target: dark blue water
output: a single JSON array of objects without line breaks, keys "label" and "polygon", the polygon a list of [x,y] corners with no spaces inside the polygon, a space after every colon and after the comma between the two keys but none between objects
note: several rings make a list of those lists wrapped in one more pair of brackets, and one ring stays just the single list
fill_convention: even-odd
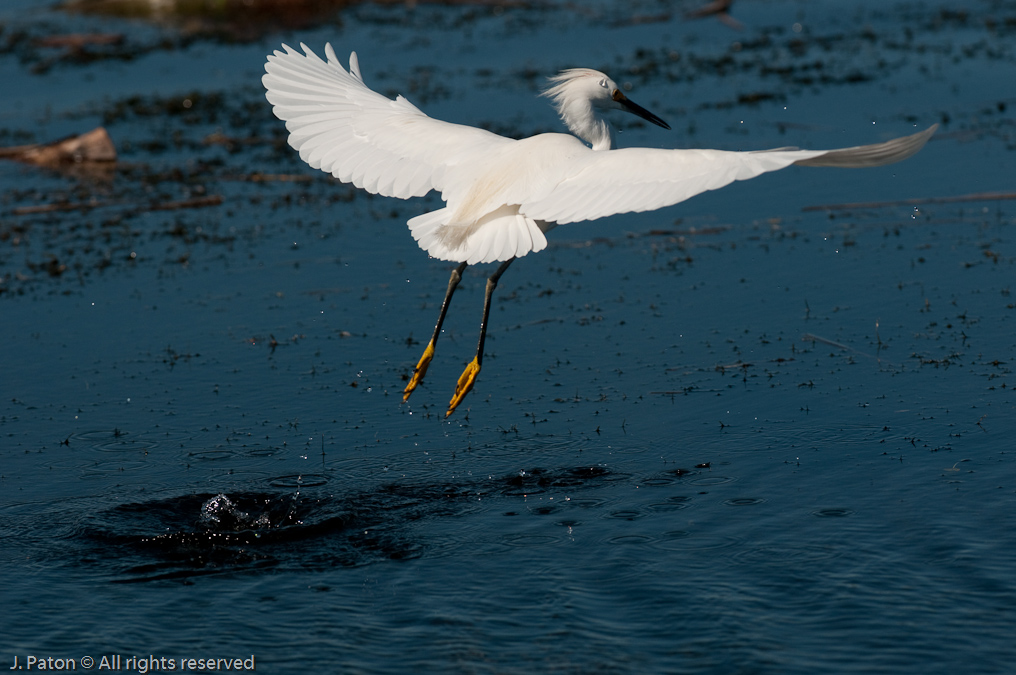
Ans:
[{"label": "dark blue water", "polygon": [[[141,659],[254,658],[261,672],[419,672],[1005,673],[1016,663],[1016,415],[1015,200],[1016,8],[1011,1],[953,4],[773,2],[735,4],[744,31],[682,17],[685,5],[612,3],[523,7],[355,6],[310,28],[261,33],[135,23],[14,3],[0,12],[0,72],[11,95],[0,102],[1,145],[44,141],[105,124],[122,156],[113,172],[53,171],[7,161],[0,168],[0,657],[17,660],[121,657],[121,670],[139,672]],[[366,81],[387,93],[402,92],[432,115],[520,136],[558,127],[539,91],[543,76],[576,64],[605,69],[675,130],[626,125],[621,143],[662,147],[831,147],[879,141],[939,122],[942,129],[920,155],[899,165],[864,172],[792,168],[660,211],[556,228],[547,251],[518,260],[497,287],[483,373],[458,413],[442,419],[456,379],[474,350],[487,267],[467,270],[426,380],[407,405],[400,394],[431,330],[451,269],[419,251],[403,224],[436,201],[398,202],[359,194],[305,168],[285,143],[259,87],[263,56],[282,42],[324,45],[358,51]],[[74,56],[32,41],[68,32],[120,32],[126,42]],[[223,201],[201,207],[152,210],[152,205],[213,196]],[[31,211],[61,201],[89,208]]]}]

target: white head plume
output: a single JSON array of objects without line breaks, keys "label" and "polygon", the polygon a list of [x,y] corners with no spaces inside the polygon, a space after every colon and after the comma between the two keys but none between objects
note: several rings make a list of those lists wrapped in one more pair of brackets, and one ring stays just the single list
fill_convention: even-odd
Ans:
[{"label": "white head plume", "polygon": [[594,150],[608,150],[615,146],[613,129],[602,113],[610,109],[622,110],[635,114],[666,129],[671,129],[663,120],[628,99],[613,80],[603,73],[592,69],[576,68],[566,70],[547,79],[551,85],[541,94],[551,99],[562,120],[572,133],[589,143]]}]

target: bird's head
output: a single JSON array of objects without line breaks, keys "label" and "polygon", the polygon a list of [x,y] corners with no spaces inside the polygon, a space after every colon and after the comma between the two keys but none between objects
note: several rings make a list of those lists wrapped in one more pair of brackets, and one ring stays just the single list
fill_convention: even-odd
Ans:
[{"label": "bird's head", "polygon": [[636,115],[666,129],[671,129],[667,123],[652,113],[631,101],[611,78],[601,72],[590,69],[577,68],[563,71],[549,79],[551,86],[542,93],[552,100],[561,118],[571,131],[591,144],[595,150],[609,149],[613,145],[610,127],[601,115],[605,110],[622,110]]}]

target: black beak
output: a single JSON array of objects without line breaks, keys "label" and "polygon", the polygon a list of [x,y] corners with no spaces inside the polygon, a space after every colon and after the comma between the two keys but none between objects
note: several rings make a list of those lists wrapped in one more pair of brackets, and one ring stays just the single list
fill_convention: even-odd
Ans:
[{"label": "black beak", "polygon": [[618,88],[612,95],[613,100],[621,105],[627,111],[670,131],[671,127],[666,122],[654,114],[628,99]]}]

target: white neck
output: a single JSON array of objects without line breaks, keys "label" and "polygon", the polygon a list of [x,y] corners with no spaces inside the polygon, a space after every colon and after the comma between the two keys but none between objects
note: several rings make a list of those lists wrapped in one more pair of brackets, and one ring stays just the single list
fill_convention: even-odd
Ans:
[{"label": "white neck", "polygon": [[614,133],[613,129],[606,119],[598,114],[589,101],[581,100],[572,103],[560,111],[561,116],[573,134],[590,144],[594,151],[611,150],[614,146]]}]

